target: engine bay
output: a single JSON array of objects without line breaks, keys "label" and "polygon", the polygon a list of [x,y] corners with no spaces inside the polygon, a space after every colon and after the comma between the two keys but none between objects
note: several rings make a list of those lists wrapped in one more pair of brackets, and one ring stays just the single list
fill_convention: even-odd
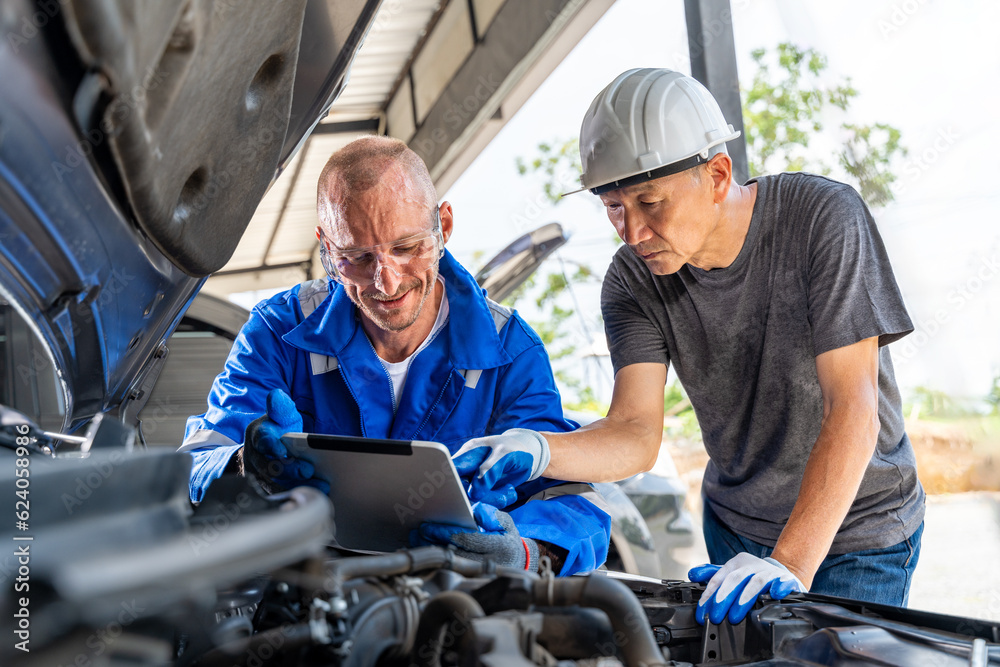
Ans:
[{"label": "engine bay", "polygon": [[85,456],[50,456],[43,448],[1,447],[3,489],[21,489],[15,469],[30,469],[30,522],[8,534],[8,555],[0,556],[0,576],[5,582],[0,600],[12,640],[0,647],[0,663],[33,666],[151,666],[490,665],[759,665],[936,665],[1000,665],[1000,624],[806,594],[777,601],[763,598],[742,623],[700,626],[694,610],[705,587],[698,583],[649,579],[600,570],[586,576],[556,577],[545,566],[536,574],[463,559],[445,548],[423,547],[382,554],[356,554],[329,547],[339,518],[326,497],[309,487],[269,496],[244,477],[225,476],[214,483],[203,501],[194,507],[187,498],[190,457],[176,452],[97,448]]}]

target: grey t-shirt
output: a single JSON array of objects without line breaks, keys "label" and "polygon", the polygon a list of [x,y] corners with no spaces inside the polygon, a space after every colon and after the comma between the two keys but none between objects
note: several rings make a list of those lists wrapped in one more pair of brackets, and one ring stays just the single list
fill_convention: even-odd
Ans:
[{"label": "grey t-shirt", "polygon": [[672,363],[694,407],[710,457],[703,483],[703,493],[720,519],[739,534],[773,547],[796,501],[807,458],[820,432],[823,407],[815,360],[818,354],[879,335],[879,416],[881,424],[877,445],[854,502],[833,543],[830,554],[890,546],[908,538],[924,518],[924,494],[916,474],[914,454],[905,430],[888,345],[913,330],[872,215],[853,188],[820,176],[788,173],[756,179],[757,193],[747,237],[737,258],[729,267],[705,271],[686,264],[672,276],[653,276],[640,258],[623,246],[616,254],[603,282],[602,309],[614,371],[639,362]]}]

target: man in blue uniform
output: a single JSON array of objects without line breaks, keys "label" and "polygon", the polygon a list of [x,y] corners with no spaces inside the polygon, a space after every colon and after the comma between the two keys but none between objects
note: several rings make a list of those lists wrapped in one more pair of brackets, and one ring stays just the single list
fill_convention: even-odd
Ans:
[{"label": "man in blue uniform", "polygon": [[[258,304],[238,336],[225,367],[212,386],[206,414],[189,418],[183,448],[194,456],[190,497],[199,501],[208,485],[225,471],[242,470],[272,489],[307,484],[322,486],[309,463],[288,458],[279,436],[291,431],[442,442],[454,455],[468,439],[521,431],[568,431],[574,427],[564,417],[547,356],[539,338],[516,313],[487,299],[474,280],[443,247],[452,232],[453,212],[450,203],[436,204],[436,194],[425,164],[401,142],[383,137],[367,137],[351,143],[330,158],[318,182],[319,237],[323,264],[331,278],[304,283]],[[454,545],[465,556],[535,570],[542,554],[554,558],[564,575],[593,569],[605,561],[611,521],[592,487],[540,477],[543,461],[536,476],[517,487],[502,488],[474,508],[481,531],[468,533],[452,527],[424,524],[416,542]]]}]

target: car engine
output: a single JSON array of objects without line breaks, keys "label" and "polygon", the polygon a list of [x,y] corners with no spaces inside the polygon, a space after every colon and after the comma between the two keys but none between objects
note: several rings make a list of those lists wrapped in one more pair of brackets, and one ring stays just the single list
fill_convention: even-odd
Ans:
[{"label": "car engine", "polygon": [[200,666],[453,665],[647,665],[820,665],[977,666],[1000,665],[1000,624],[806,594],[760,602],[743,623],[700,626],[693,613],[704,586],[687,582],[647,579],[607,572],[560,578],[544,565],[539,575],[462,559],[444,548],[424,547],[383,554],[353,554],[329,546],[339,518],[325,496],[308,487],[268,496],[242,476],[223,476],[196,507],[188,501],[189,456],[167,451],[133,451],[119,445],[124,433],[110,421],[89,430],[80,451],[53,456],[60,446],[50,435],[8,422],[0,430],[0,484],[9,500],[24,497],[30,508],[5,530],[8,547],[0,557],[0,605],[8,628],[0,652],[0,664],[48,667]]}]

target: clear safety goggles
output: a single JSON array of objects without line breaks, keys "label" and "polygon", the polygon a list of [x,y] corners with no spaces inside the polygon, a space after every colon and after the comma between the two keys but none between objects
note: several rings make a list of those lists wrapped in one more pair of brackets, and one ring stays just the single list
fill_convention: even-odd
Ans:
[{"label": "clear safety goggles", "polygon": [[377,282],[382,271],[390,271],[400,279],[405,275],[415,275],[427,270],[443,255],[444,245],[440,227],[440,214],[436,214],[432,229],[398,240],[363,248],[337,249],[320,232],[320,257],[323,267],[331,278],[339,283],[365,288]]}]

